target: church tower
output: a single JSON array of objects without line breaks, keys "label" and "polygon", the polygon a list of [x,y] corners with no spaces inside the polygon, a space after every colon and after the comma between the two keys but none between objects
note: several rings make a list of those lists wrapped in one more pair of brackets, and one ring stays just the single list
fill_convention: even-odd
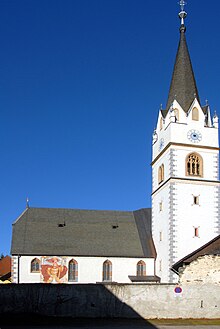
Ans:
[{"label": "church tower", "polygon": [[220,233],[219,209],[220,193],[218,175],[219,166],[218,119],[217,114],[211,117],[209,104],[201,105],[185,36],[186,32],[185,22],[186,14],[184,7],[186,2],[180,0],[181,10],[179,16],[181,20],[180,31],[180,38],[166,108],[159,111],[157,126],[153,134],[152,177],[152,227],[153,237],[157,252],[156,271],[157,275],[161,277],[161,282],[177,282],[177,277],[170,269],[174,263],[209,241]]}]

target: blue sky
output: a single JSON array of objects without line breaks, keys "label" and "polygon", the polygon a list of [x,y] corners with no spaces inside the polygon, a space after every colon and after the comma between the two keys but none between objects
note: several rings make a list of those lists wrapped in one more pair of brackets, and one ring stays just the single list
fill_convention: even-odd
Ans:
[{"label": "blue sky", "polygon": [[[0,163],[1,181],[0,189],[1,253],[10,254],[12,224],[26,207],[26,198],[29,197],[31,207],[52,207],[65,208],[133,210],[151,206],[151,139],[161,102],[165,107],[179,38],[178,1],[114,0],[0,0],[0,137],[1,159]],[[219,108],[220,62],[219,17],[220,5],[219,1],[205,2],[202,6],[196,1],[189,0],[186,9],[188,16],[186,20],[187,32],[187,39],[202,104],[208,99],[213,112]]]}]

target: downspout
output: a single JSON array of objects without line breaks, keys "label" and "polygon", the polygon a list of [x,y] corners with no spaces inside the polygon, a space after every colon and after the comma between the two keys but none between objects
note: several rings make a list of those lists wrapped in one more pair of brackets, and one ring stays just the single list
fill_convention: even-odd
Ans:
[{"label": "downspout", "polygon": [[18,282],[17,282],[19,285],[20,281],[20,257],[22,256],[18,255]]}]

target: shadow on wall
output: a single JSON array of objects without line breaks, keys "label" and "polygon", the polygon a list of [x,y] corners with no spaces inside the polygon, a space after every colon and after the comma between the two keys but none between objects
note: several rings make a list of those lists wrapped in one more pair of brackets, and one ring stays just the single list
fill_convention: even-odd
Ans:
[{"label": "shadow on wall", "polygon": [[[123,319],[133,319],[133,321],[126,321],[126,328],[129,327],[135,328],[135,323],[141,324],[149,328],[157,328],[144,319],[135,311],[125,303],[121,301],[102,284],[78,284],[74,285],[36,284],[25,284],[13,285],[1,285],[0,304],[0,321],[1,329],[3,324],[11,325],[12,324],[20,325],[35,324],[57,324],[76,326],[84,322],[90,325],[88,326],[95,327],[98,322],[100,329],[105,322],[108,328],[109,319],[111,319],[111,323],[110,327],[117,327],[120,321],[122,325]],[[123,295],[123,285],[117,286],[116,289],[120,289]]]}]

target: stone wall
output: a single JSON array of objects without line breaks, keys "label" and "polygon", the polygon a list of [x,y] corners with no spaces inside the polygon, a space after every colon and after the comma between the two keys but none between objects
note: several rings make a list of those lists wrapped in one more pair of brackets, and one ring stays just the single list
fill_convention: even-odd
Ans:
[{"label": "stone wall", "polygon": [[188,265],[180,269],[180,282],[184,284],[185,283],[190,283],[215,284],[220,284],[220,256],[214,255],[207,255],[199,257],[197,259],[193,261]]},{"label": "stone wall", "polygon": [[102,317],[138,318],[150,319],[157,318],[219,318],[220,312],[220,286],[216,284],[210,284],[182,284],[180,289],[178,288],[179,293],[175,292],[176,285],[172,284],[110,284],[106,285],[100,284],[79,284],[69,285],[61,284],[57,285],[47,284],[23,284],[1,285],[0,302],[0,314],[12,313],[32,313],[44,315],[59,316],[68,316],[80,318],[98,318]]}]

